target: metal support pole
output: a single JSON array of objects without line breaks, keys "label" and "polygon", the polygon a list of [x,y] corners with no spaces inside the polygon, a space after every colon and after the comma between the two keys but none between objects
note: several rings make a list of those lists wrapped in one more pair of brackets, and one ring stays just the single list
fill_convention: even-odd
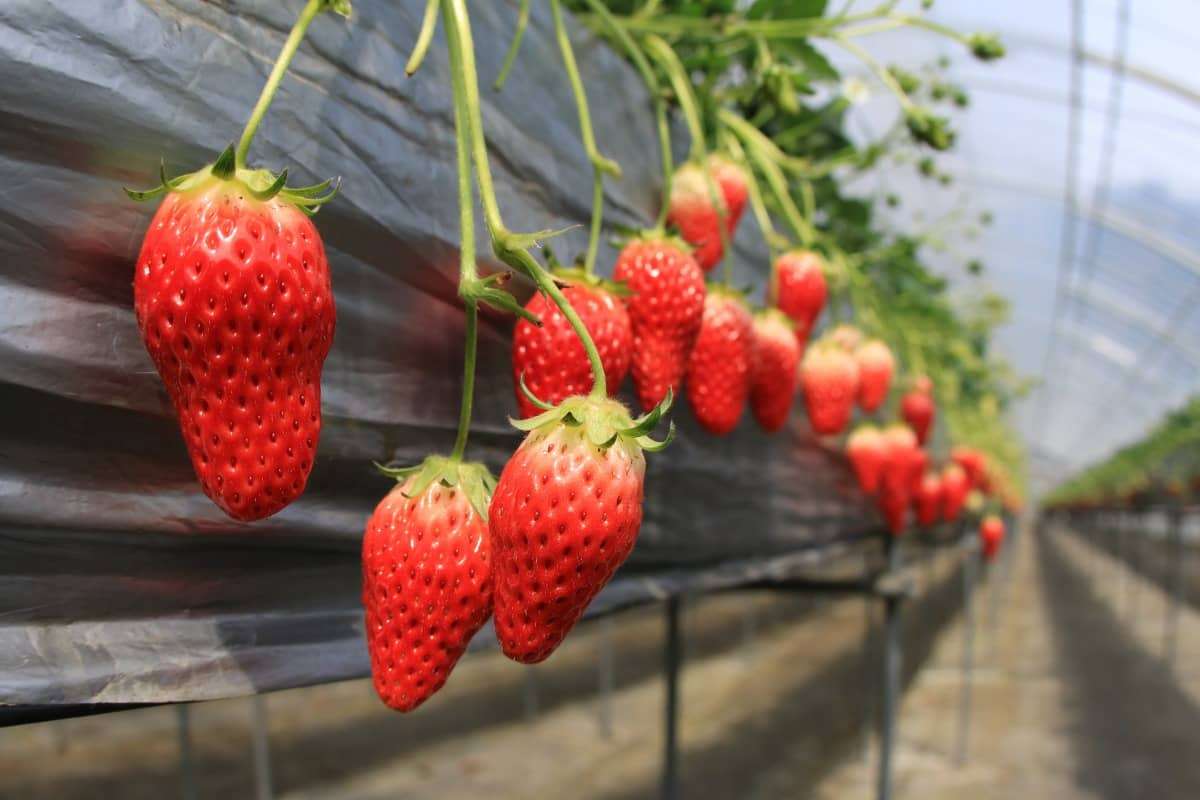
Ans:
[{"label": "metal support pole", "polygon": [[602,737],[609,740],[613,734],[613,704],[614,682],[614,632],[612,616],[604,616],[600,622],[600,650],[598,662],[598,686],[599,692],[597,711],[598,728]]},{"label": "metal support pole", "polygon": [[[884,671],[880,723],[880,750],[878,770],[878,800],[892,800],[892,769],[896,716],[896,706],[900,689],[902,664],[901,619],[901,599],[895,595],[887,595],[885,601]],[[894,572],[900,568],[900,556],[898,544],[894,537],[888,536],[885,546],[889,571]]]},{"label": "metal support pole", "polygon": [[180,782],[181,782],[181,795],[184,800],[196,800],[198,795],[193,764],[190,724],[190,706],[186,704],[177,704],[176,709]]},{"label": "metal support pole", "polygon": [[[871,738],[872,728],[870,721],[873,716],[873,707],[872,698],[874,694],[876,680],[874,666],[874,657],[872,644],[874,629],[874,609],[876,598],[869,594],[864,594],[864,627],[862,649],[864,689],[863,695],[864,699],[863,717],[864,721],[863,748],[863,765],[869,767],[871,756]],[[864,553],[863,562],[863,575],[869,575],[871,568],[871,557]]]},{"label": "metal support pole", "polygon": [[1164,637],[1164,658],[1169,669],[1174,669],[1177,659],[1179,614],[1183,599],[1184,581],[1184,572],[1183,565],[1184,557],[1182,515],[1179,510],[1172,510],[1168,517],[1171,567],[1171,596],[1166,615]]},{"label": "metal support pole", "polygon": [[675,800],[679,797],[678,774],[678,697],[682,647],[680,623],[680,599],[678,595],[672,595],[666,600],[665,607],[664,677],[665,689],[664,720],[664,747],[661,793],[662,800]]},{"label": "metal support pole", "polygon": [[252,747],[255,787],[256,796],[257,800],[270,800],[273,796],[267,718],[267,712],[264,695],[255,694],[253,698],[253,718]]},{"label": "metal support pole", "polygon": [[964,537],[963,590],[964,623],[962,673],[962,681],[958,724],[957,763],[959,767],[965,766],[968,756],[972,693],[974,636],[976,619],[973,598],[978,561],[978,549],[975,542]]}]

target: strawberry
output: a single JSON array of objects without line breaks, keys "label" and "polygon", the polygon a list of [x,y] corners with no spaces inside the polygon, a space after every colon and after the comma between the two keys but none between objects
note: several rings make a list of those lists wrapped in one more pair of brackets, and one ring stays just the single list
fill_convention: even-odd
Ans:
[{"label": "strawberry", "polygon": [[910,466],[911,492],[915,495],[919,489],[929,463],[928,455],[925,450],[918,446],[910,453]]},{"label": "strawberry", "polygon": [[888,346],[879,339],[870,339],[859,345],[855,351],[855,356],[858,363],[860,378],[858,398],[859,405],[864,411],[872,412],[879,408],[887,397],[894,369],[894,359]]},{"label": "strawberry", "polygon": [[824,270],[824,263],[820,255],[813,251],[795,250],[781,255],[774,263],[768,291],[768,305],[776,306],[793,320],[798,338],[805,342],[826,303],[828,290]]},{"label": "strawberry", "polygon": [[827,335],[829,339],[840,346],[847,352],[852,354],[855,353],[862,340],[862,333],[855,326],[847,324],[840,324],[833,328]]},{"label": "strawberry", "polygon": [[950,463],[944,467],[941,478],[943,498],[943,517],[948,522],[952,522],[957,519],[965,503],[970,486],[967,474],[957,463]]},{"label": "strawberry", "polygon": [[[522,418],[528,418],[540,413],[519,388],[522,378],[533,395],[553,405],[570,396],[587,394],[593,386],[591,367],[582,343],[565,317],[551,299],[539,291],[524,308],[541,321],[540,327],[521,317],[515,326],[512,344],[512,366],[515,391]],[[611,286],[602,281],[586,282],[582,279],[565,286],[562,291],[592,337],[600,355],[609,394],[615,395],[628,372],[633,354],[633,336],[629,314]]]},{"label": "strawberry", "polygon": [[997,554],[1004,540],[1006,531],[1004,523],[998,516],[989,515],[982,520],[980,527],[980,535],[983,555],[986,560],[991,561]]},{"label": "strawberry", "polygon": [[693,413],[703,428],[714,435],[723,435],[733,430],[740,420],[749,395],[751,375],[755,353],[755,339],[752,318],[741,297],[719,287],[713,287],[706,297],[702,325],[689,359],[685,387]]},{"label": "strawberry", "polygon": [[942,517],[943,495],[942,480],[936,472],[928,472],[922,478],[914,496],[914,508],[917,520],[920,525],[927,527],[933,526]]},{"label": "strawberry", "polygon": [[964,446],[952,448],[951,455],[952,460],[965,472],[969,489],[978,488],[983,481],[985,466],[984,456],[981,452],[973,448]]},{"label": "strawberry", "polygon": [[679,393],[692,346],[699,331],[704,311],[705,286],[702,272],[683,243],[678,240],[651,235],[631,240],[620,253],[615,266],[614,279],[625,284],[630,294],[626,299],[633,337],[632,373],[638,399],[643,409],[648,411],[664,400],[668,393]]},{"label": "strawberry", "polygon": [[935,405],[932,395],[932,385],[927,377],[917,378],[913,389],[903,396],[901,407],[902,416],[915,432],[919,443],[924,444],[927,440],[935,414]]},{"label": "strawberry", "polygon": [[895,536],[902,535],[907,525],[907,514],[911,499],[918,447],[915,436],[906,425],[892,425],[883,430],[885,458],[880,478],[877,500],[879,507],[887,522],[889,530]]},{"label": "strawberry", "polygon": [[666,401],[635,422],[619,402],[605,398],[573,397],[531,419],[513,423],[528,434],[502,471],[491,502],[489,520],[495,579],[495,630],[505,655],[524,663],[539,663],[554,651],[633,548],[641,522],[645,463],[644,450],[656,450],[666,445],[647,438],[670,403],[669,393]]},{"label": "strawberry", "polygon": [[366,633],[375,689],[386,705],[402,712],[412,711],[441,688],[471,639],[491,615],[493,588],[486,510],[495,481],[484,466],[434,456],[415,469],[388,471],[401,481],[384,497],[367,523],[362,548],[363,588]]},{"label": "strawberry", "polygon": [[877,491],[882,470],[887,456],[885,439],[879,429],[867,423],[858,427],[848,438],[846,445],[846,451],[853,467],[861,489],[868,494],[873,494]]},{"label": "strawberry", "polygon": [[796,337],[793,324],[787,316],[774,308],[757,313],[754,318],[754,365],[751,382],[750,404],[754,416],[764,430],[771,432],[781,429],[786,422],[793,404],[797,387],[801,347]]},{"label": "strawberry", "polygon": [[724,215],[727,239],[731,239],[748,197],[748,182],[742,169],[732,162],[714,155],[709,160],[707,169],[696,162],[687,162],[673,176],[668,206],[667,223],[678,229],[682,238],[695,248],[694,258],[706,273],[719,263],[724,253],[720,223]]},{"label": "strawberry", "polygon": [[140,200],[166,193],[143,241],[134,279],[134,308],[143,339],[176,411],[195,473],[206,495],[233,518],[246,521],[267,517],[288,505],[303,492],[315,458],[321,427],[321,371],[334,336],[335,310],[328,265],[321,237],[303,209],[312,210],[332,196],[314,197],[330,185],[291,190],[283,187],[287,176],[238,167],[231,147],[212,166],[170,181],[164,174],[160,188],[130,195]]},{"label": "strawberry", "polygon": [[859,380],[857,363],[852,356],[841,347],[824,337],[808,349],[801,365],[801,378],[806,406],[812,428],[819,435],[837,434],[844,429],[851,419]]}]

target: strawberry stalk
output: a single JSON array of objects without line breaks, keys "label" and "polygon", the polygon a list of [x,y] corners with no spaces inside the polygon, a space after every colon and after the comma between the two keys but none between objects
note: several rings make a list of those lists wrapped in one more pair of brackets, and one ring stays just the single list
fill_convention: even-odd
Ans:
[{"label": "strawberry stalk", "polygon": [[292,29],[282,49],[254,107],[237,144],[234,155],[236,169],[244,169],[250,146],[260,124],[270,106],[279,85],[288,68],[312,21],[322,12],[330,10],[347,17],[350,12],[350,0],[308,0]]},{"label": "strawberry stalk", "polygon": [[607,395],[606,380],[600,356],[592,337],[549,273],[529,254],[528,248],[562,232],[546,230],[529,233],[516,233],[507,229],[501,216],[490,169],[480,107],[477,73],[472,35],[464,0],[441,0],[449,53],[456,114],[466,120],[466,128],[470,133],[471,153],[481,200],[495,255],[504,262],[526,275],[555,303],[580,339],[587,355],[593,376],[592,397],[604,399]]},{"label": "strawberry stalk", "polygon": [[791,244],[776,229],[765,204],[761,189],[754,171],[739,140],[735,137],[728,137],[727,147],[739,163],[743,166],[746,175],[751,208],[768,248],[769,258],[772,263]]},{"label": "strawberry stalk", "polygon": [[601,155],[596,146],[586,92],[580,76],[573,49],[563,21],[560,0],[550,0],[556,38],[562,55],[563,62],[575,100],[584,148],[593,170],[593,185],[592,210],[588,242],[583,269],[586,276],[592,276],[602,227],[603,203],[603,177],[606,173],[618,179],[622,176],[620,168],[616,162]]},{"label": "strawberry stalk", "polygon": [[439,0],[427,0],[421,28],[416,43],[405,68],[406,75],[411,76],[418,70],[426,55],[436,28],[439,4]]},{"label": "strawberry stalk", "polygon": [[502,89],[513,66],[528,25],[530,13],[530,0],[520,0],[517,23],[514,33],[514,37],[507,52],[500,71],[493,85],[494,89],[498,91]]},{"label": "strawberry stalk", "polygon": [[764,176],[786,220],[803,247],[811,247],[817,236],[810,219],[805,218],[796,205],[787,188],[787,182],[779,165],[778,150],[762,132],[739,115],[729,110],[721,110],[720,121],[742,141],[750,160]]}]

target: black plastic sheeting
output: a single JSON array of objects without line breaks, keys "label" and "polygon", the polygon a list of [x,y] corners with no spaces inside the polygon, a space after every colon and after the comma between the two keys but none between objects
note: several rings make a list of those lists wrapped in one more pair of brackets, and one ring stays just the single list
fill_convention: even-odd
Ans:
[{"label": "black plastic sheeting", "polygon": [[[235,139],[301,3],[275,0],[9,0],[0,6],[0,448],[0,704],[140,703],[210,698],[353,677],[367,672],[359,621],[357,547],[364,520],[391,483],[372,469],[371,460],[414,462],[453,443],[461,369],[462,313],[455,296],[457,224],[448,72],[439,40],[417,77],[403,77],[423,3],[357,0],[351,23],[329,14],[315,22],[255,142],[254,159],[306,182],[342,175],[343,193],[316,219],[331,259],[338,312],[337,336],[323,376],[324,424],[318,459],[306,495],[275,518],[248,526],[230,521],[203,496],[194,480],[165,392],[143,347],[132,312],[132,264],[153,207],[127,201],[120,187],[153,185],[161,155],[172,173],[197,168]],[[767,439],[748,418],[724,441],[700,434],[681,407],[679,441],[649,462],[645,523],[630,565],[597,606],[652,594],[672,576],[761,579],[758,571],[814,562],[877,528],[841,459],[814,443],[799,415],[791,430]],[[537,6],[514,75],[502,94],[490,90],[516,19],[515,2],[479,2],[472,9],[495,178],[506,222],[518,231],[585,223],[591,176],[578,139],[575,111],[544,8]],[[607,184],[609,220],[629,227],[647,223],[656,209],[659,169],[649,103],[634,71],[582,31],[575,37],[602,150],[622,163],[625,179]],[[483,322],[473,455],[498,469],[519,440],[505,419],[514,409],[508,363],[509,319],[491,315]],[[765,256],[748,248],[737,258],[737,283],[764,284]],[[553,245],[562,257],[583,249],[582,225]],[[599,264],[610,265],[615,252],[606,245]]]}]

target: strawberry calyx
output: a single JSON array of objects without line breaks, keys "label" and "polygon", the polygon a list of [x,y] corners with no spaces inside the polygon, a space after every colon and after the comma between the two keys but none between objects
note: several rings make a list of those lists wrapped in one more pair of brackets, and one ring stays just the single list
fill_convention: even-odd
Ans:
[{"label": "strawberry calyx", "polygon": [[128,197],[137,202],[144,202],[172,192],[188,192],[204,188],[218,182],[227,182],[261,203],[277,198],[296,207],[310,217],[339,193],[341,181],[340,177],[309,186],[287,187],[288,171],[287,167],[277,174],[265,169],[253,169],[237,166],[234,146],[230,144],[213,163],[193,172],[174,177],[168,177],[164,161],[160,161],[159,185],[146,190],[123,189]]},{"label": "strawberry calyx", "polygon": [[775,307],[767,307],[756,310],[754,315],[757,320],[768,322],[773,325],[779,325],[784,327],[789,331],[794,333],[796,328],[795,322],[783,312]]},{"label": "strawberry calyx", "polygon": [[498,481],[483,463],[465,462],[457,458],[430,454],[421,464],[405,467],[395,467],[375,464],[376,468],[383,474],[393,478],[402,483],[413,480],[404,491],[404,496],[413,499],[419,498],[428,488],[436,484],[449,488],[457,488],[463,491],[472,507],[481,518],[486,521],[492,494]]},{"label": "strawberry calyx", "polygon": [[510,424],[524,432],[561,425],[583,428],[588,441],[597,448],[606,449],[619,442],[635,445],[643,451],[658,452],[664,449],[673,441],[675,434],[674,422],[670,423],[666,436],[661,440],[655,440],[649,435],[669,411],[674,399],[670,388],[662,401],[648,412],[635,419],[620,401],[605,397],[581,396],[568,397],[556,406],[546,403],[538,398],[528,389],[522,374],[518,386],[533,405],[542,410],[541,414],[522,420],[510,418]]}]

